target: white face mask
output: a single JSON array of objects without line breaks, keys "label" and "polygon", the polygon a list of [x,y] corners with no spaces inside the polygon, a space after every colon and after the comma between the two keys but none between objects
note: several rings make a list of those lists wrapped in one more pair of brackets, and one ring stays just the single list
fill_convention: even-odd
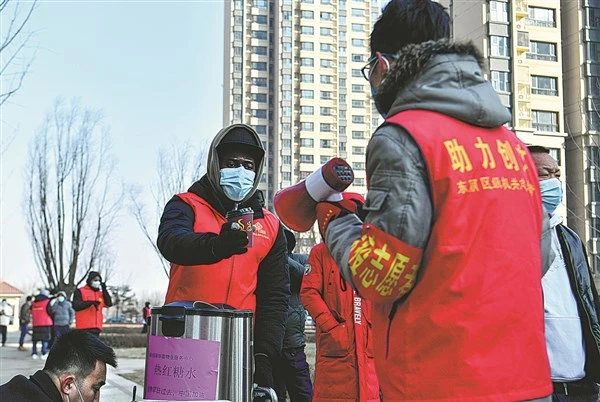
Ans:
[{"label": "white face mask", "polygon": [[61,296],[58,297],[58,302],[62,302],[61,303],[65,301],[65,297]]},{"label": "white face mask", "polygon": [[246,196],[254,187],[255,172],[246,169],[242,166],[235,168],[222,168],[220,171],[220,184],[223,191],[230,200],[237,202],[242,201]]},{"label": "white face mask", "polygon": [[91,287],[95,289],[100,289],[101,285],[101,282],[99,281],[92,281],[91,283]]}]

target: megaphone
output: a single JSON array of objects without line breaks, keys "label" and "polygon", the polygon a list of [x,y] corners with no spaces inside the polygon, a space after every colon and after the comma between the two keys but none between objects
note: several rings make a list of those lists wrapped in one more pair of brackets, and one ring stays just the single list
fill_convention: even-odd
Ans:
[{"label": "megaphone", "polygon": [[299,232],[306,232],[313,226],[316,220],[316,203],[323,201],[342,201],[341,193],[351,185],[354,179],[353,169],[345,160],[336,157],[328,161],[297,184],[277,192],[274,198],[274,208],[282,223],[292,230]]}]

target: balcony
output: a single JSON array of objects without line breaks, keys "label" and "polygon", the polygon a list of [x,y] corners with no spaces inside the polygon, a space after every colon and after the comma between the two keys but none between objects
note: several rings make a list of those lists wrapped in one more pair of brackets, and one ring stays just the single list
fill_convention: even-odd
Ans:
[{"label": "balcony", "polygon": [[559,128],[558,124],[542,123],[537,122],[533,122],[531,127],[537,131],[546,132],[559,132]]},{"label": "balcony", "polygon": [[528,1],[526,0],[515,0],[514,5],[515,13],[517,17],[524,17],[528,16]]},{"label": "balcony", "polygon": [[547,28],[556,28],[556,23],[555,21],[541,20],[529,18],[527,18],[526,21],[526,25],[531,26]]},{"label": "balcony", "polygon": [[532,88],[531,93],[533,94],[547,96],[558,96],[558,90],[554,89],[534,88]]}]

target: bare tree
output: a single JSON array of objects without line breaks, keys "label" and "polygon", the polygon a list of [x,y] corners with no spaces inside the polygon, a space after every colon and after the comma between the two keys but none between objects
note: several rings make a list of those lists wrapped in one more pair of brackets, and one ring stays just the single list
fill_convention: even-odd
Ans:
[{"label": "bare tree", "polygon": [[188,143],[184,143],[178,146],[172,144],[170,148],[161,148],[158,153],[157,162],[157,180],[151,186],[152,203],[149,209],[141,199],[141,188],[133,188],[130,192],[131,210],[144,237],[157,256],[165,275],[169,278],[169,264],[162,256],[156,245],[156,234],[160,218],[165,205],[173,195],[186,191],[188,187],[206,171],[205,167],[207,144],[201,144],[197,151]]},{"label": "bare tree", "polygon": [[25,77],[29,71],[35,55],[26,55],[26,50],[34,32],[30,32],[26,31],[26,26],[30,19],[37,5],[37,0],[27,1],[29,2],[22,1],[0,0],[0,15],[8,21],[2,23],[3,27],[0,37],[0,75],[1,79],[0,100],[0,107],[14,94],[21,88]]},{"label": "bare tree", "polygon": [[122,191],[116,191],[112,177],[114,162],[111,156],[108,141],[109,133],[99,112],[81,107],[77,101],[66,104],[58,99],[29,147],[29,159],[25,173],[25,213],[37,268],[47,287],[53,291],[64,290],[70,295],[91,270],[99,271],[106,278],[114,261],[109,249],[109,241],[119,208]]}]

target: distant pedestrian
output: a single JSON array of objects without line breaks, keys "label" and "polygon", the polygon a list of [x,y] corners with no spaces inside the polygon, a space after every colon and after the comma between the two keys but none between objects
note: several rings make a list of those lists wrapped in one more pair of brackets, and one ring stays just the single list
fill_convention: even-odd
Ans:
[{"label": "distant pedestrian", "polygon": [[90,271],[86,280],[86,284],[75,291],[72,303],[73,307],[76,312],[76,328],[86,330],[98,336],[102,332],[103,318],[103,308],[112,306],[112,299],[105,283],[99,273],[95,271]]},{"label": "distant pedestrian", "polygon": [[4,347],[6,343],[7,335],[7,328],[10,324],[12,320],[14,315],[14,311],[12,306],[8,303],[6,299],[2,299],[0,306],[0,331],[1,335],[2,347]]},{"label": "distant pedestrian", "polygon": [[39,359],[40,357],[37,352],[37,346],[38,342],[41,342],[41,357],[44,361],[47,358],[49,342],[51,337],[51,331],[53,323],[49,310],[49,292],[45,289],[41,289],[39,294],[35,297],[31,307],[32,324],[33,328],[32,343],[32,359]]},{"label": "distant pedestrian", "polygon": [[70,326],[74,320],[74,311],[71,302],[66,299],[66,293],[63,291],[59,291],[56,298],[52,299],[50,302],[49,312],[53,320],[54,337],[53,338],[52,344],[58,340],[61,336],[70,330]]},{"label": "distant pedestrian", "polygon": [[29,325],[31,322],[31,308],[33,297],[31,296],[27,296],[25,303],[22,304],[20,308],[19,318],[20,326],[20,331],[19,344],[18,351],[24,351],[28,350],[24,347],[25,336],[27,335],[29,329]]},{"label": "distant pedestrian", "polygon": [[147,333],[150,324],[151,310],[150,306],[150,302],[146,302],[144,307],[142,311],[142,314],[144,322],[142,330],[142,333]]}]

